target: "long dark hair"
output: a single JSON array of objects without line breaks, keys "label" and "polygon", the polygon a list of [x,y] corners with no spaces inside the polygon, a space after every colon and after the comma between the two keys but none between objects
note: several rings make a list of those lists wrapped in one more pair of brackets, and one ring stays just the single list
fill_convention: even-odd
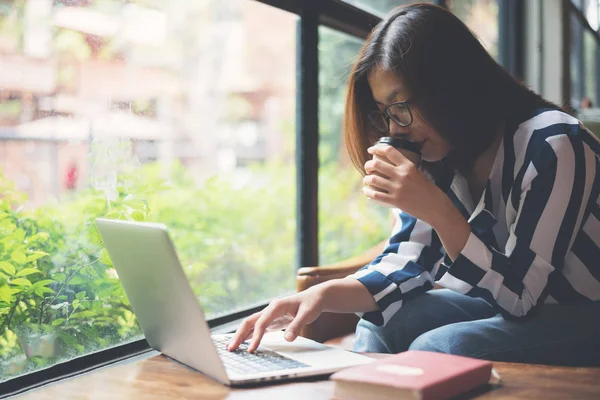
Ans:
[{"label": "long dark hair", "polygon": [[[508,119],[523,121],[537,108],[559,108],[527,88],[515,79],[491,57],[471,31],[455,15],[443,8],[429,4],[414,4],[396,8],[374,28],[362,48],[350,74],[346,103],[344,127],[346,145],[354,165],[364,174],[364,163],[371,157],[365,150],[382,136],[369,125],[365,114],[376,107],[367,79],[369,72],[376,68],[392,71],[402,78],[412,93],[411,104],[415,104],[420,114],[451,146],[453,150],[444,162],[451,168],[464,173],[471,170],[477,157],[492,144],[502,123]],[[423,168],[431,172],[435,170],[433,164],[423,163]]]}]

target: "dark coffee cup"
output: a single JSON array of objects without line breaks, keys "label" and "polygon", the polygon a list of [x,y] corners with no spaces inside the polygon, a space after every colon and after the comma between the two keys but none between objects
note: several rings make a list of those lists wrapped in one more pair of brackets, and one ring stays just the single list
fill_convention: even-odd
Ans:
[{"label": "dark coffee cup", "polygon": [[416,164],[418,163],[421,157],[421,148],[420,144],[415,143],[399,137],[386,136],[380,138],[377,142],[377,144],[384,144],[389,145],[401,151],[401,153],[411,161]]}]

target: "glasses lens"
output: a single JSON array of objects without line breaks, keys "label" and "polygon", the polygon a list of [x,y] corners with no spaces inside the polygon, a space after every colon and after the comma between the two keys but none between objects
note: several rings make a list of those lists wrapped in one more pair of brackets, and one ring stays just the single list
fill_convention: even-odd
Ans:
[{"label": "glasses lens", "polygon": [[388,122],[383,114],[378,112],[372,112],[368,114],[368,119],[372,126],[378,131],[382,133],[383,133],[387,132],[388,128]]},{"label": "glasses lens", "polygon": [[389,115],[392,120],[397,124],[401,126],[409,126],[412,122],[412,116],[407,106],[403,104],[396,104],[391,106],[388,110]]}]

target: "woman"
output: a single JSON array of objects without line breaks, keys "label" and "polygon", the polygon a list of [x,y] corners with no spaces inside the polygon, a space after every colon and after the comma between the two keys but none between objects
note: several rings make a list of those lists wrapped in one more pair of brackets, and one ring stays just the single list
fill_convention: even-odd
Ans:
[{"label": "woman", "polygon": [[[398,221],[383,253],[351,277],[327,282],[297,294],[273,301],[266,309],[245,319],[229,347],[233,349],[252,335],[249,351],[255,350],[268,326],[284,315],[294,316],[284,335],[290,341],[323,311],[355,313],[362,317],[357,328],[356,351],[397,353],[411,348],[503,361],[572,365],[600,364],[600,184],[600,143],[577,120],[517,82],[494,61],[464,24],[449,12],[433,5],[417,4],[395,9],[369,36],[350,75],[346,108],[345,135],[351,158],[364,175],[364,190],[366,197],[393,208]],[[400,136],[421,146],[422,160],[415,165],[405,151],[384,145],[374,145],[381,136]],[[430,291],[436,282],[445,289]]]}]

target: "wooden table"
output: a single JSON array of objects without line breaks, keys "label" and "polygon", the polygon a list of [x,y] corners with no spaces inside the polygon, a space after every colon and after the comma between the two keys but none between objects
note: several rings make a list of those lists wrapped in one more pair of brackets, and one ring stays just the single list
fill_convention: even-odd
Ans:
[{"label": "wooden table", "polygon": [[[138,399],[226,399],[230,400],[245,399],[309,399],[314,400],[331,398],[333,391],[333,381],[317,379],[244,389],[230,389],[192,370],[172,361],[161,355],[149,358],[124,365],[112,366],[41,388],[22,395],[19,399]],[[492,385],[460,397],[462,399],[596,399],[600,399],[600,368],[572,368],[506,363],[493,363],[502,378],[502,384]],[[375,358],[385,357],[379,354],[367,354]]]}]

